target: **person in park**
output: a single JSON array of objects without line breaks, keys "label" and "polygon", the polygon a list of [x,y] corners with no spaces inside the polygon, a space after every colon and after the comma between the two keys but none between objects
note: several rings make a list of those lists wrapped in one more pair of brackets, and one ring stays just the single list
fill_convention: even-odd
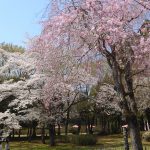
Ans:
[{"label": "person in park", "polygon": [[[9,143],[9,141],[7,137],[6,139],[5,143],[6,142],[5,146],[5,150],[10,150]],[[3,142],[1,137],[0,140],[0,150],[2,150],[2,142]]]},{"label": "person in park", "polygon": [[2,142],[5,142],[5,150],[10,150],[9,141],[10,131],[8,131],[8,133],[7,137],[3,137],[3,136],[4,131],[2,130],[0,130],[0,150],[2,150],[3,146],[2,148]]},{"label": "person in park", "polygon": [[7,137],[6,139],[5,150],[10,150],[9,143],[9,139]]},{"label": "person in park", "polygon": [[2,135],[3,131],[1,129],[0,131],[0,150],[2,150]]},{"label": "person in park", "polygon": [[2,150],[2,143],[0,138],[0,150]]}]

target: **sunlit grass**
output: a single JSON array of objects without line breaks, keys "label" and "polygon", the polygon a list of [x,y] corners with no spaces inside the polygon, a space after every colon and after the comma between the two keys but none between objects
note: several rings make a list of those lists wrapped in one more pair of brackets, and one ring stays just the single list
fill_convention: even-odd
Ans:
[{"label": "sunlit grass", "polygon": [[[123,145],[124,143],[122,135],[121,134],[119,135],[115,135],[103,136],[99,136],[98,139],[97,145],[93,146],[78,146],[68,143],[56,143],[58,144],[54,147],[49,147],[48,145],[48,141],[46,141],[46,144],[42,144],[41,141],[33,141],[30,143],[25,141],[19,142],[10,142],[10,146],[11,150],[104,150],[106,148],[108,150],[123,150]],[[149,147],[145,150],[150,150],[150,142],[143,142],[144,145]]]}]

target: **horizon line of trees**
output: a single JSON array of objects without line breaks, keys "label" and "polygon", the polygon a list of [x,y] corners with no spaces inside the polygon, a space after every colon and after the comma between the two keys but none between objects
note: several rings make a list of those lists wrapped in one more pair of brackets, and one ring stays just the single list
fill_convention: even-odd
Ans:
[{"label": "horizon line of trees", "polygon": [[25,48],[23,46],[19,46],[15,44],[11,43],[2,42],[1,44],[0,42],[0,48],[9,52],[15,53],[14,52],[24,53],[25,52]]}]

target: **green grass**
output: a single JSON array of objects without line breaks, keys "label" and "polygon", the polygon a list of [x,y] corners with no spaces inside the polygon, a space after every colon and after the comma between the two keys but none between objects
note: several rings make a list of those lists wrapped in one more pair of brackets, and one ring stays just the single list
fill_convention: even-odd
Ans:
[{"label": "green grass", "polygon": [[47,145],[35,143],[22,142],[18,143],[15,142],[11,143],[11,147],[10,145],[11,150],[89,150],[93,149],[93,150],[96,148],[94,147],[79,147],[74,145],[68,144],[60,144],[54,147],[50,147]]},{"label": "green grass", "polygon": [[[111,150],[111,148],[113,148],[112,150],[123,150],[123,144],[124,144],[123,140],[122,135],[110,135],[108,136],[99,136],[98,139],[97,145],[93,146],[78,146],[68,143],[56,143],[58,144],[54,147],[50,147],[48,146],[48,142],[47,140],[47,144],[41,144],[41,142],[39,141],[34,141],[30,143],[26,142],[10,142],[10,146],[11,150],[100,150],[104,148],[106,148],[106,150]],[[150,150],[150,142],[143,142],[144,145],[148,147],[147,148],[146,150]]]}]

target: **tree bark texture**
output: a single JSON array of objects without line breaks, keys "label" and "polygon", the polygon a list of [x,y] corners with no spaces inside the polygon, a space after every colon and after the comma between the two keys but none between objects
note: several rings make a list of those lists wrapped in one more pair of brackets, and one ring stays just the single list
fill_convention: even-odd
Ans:
[{"label": "tree bark texture", "polygon": [[68,133],[68,128],[69,120],[70,112],[70,108],[69,110],[68,108],[67,113],[65,124],[65,135],[69,134]]},{"label": "tree bark texture", "polygon": [[123,131],[124,141],[124,146],[125,150],[129,150],[128,136],[128,129],[125,127],[123,127]]},{"label": "tree bark texture", "polygon": [[140,134],[139,125],[137,119],[138,118],[134,115],[133,115],[128,118],[127,119],[128,124],[130,132],[131,142],[132,150],[142,150],[143,149],[142,146],[141,138]]},{"label": "tree bark texture", "polygon": [[111,56],[108,56],[107,59],[109,62],[110,66],[112,70],[113,77],[114,83],[114,88],[117,92],[119,97],[120,97],[120,107],[122,110],[122,114],[127,120],[130,132],[132,150],[143,150],[142,145],[139,127],[137,119],[137,106],[136,101],[134,96],[133,83],[132,72],[132,68],[130,60],[127,59],[125,63],[124,68],[121,68],[117,60],[116,54],[114,49],[112,47],[112,52]]},{"label": "tree bark texture", "polygon": [[43,144],[45,144],[45,127],[42,127],[41,132],[41,139]]},{"label": "tree bark texture", "polygon": [[51,146],[55,146],[55,125],[50,124],[49,127],[49,132],[50,140],[49,145]]}]

